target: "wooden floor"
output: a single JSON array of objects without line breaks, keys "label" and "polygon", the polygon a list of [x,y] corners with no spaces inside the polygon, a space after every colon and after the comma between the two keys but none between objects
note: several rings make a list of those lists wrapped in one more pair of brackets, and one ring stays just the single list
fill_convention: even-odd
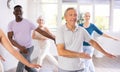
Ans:
[{"label": "wooden floor", "polygon": [[93,58],[93,60],[96,70],[96,72],[120,72],[120,56],[116,57],[118,58],[112,59],[106,57],[100,58]]},{"label": "wooden floor", "polygon": [[[93,61],[95,66],[96,72],[120,72],[120,56],[116,57],[118,58],[112,59],[105,57],[101,58],[97,58],[93,57]],[[15,72],[15,69],[11,69],[13,70],[5,71],[8,72]],[[35,59],[34,62],[36,61]]]}]

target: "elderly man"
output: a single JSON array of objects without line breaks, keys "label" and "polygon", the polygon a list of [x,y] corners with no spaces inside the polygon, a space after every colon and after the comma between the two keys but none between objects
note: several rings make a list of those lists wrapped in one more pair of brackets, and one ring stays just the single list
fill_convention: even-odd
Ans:
[{"label": "elderly man", "polygon": [[115,57],[115,56],[109,53],[104,50],[103,49],[97,42],[92,39],[91,38],[84,28],[81,27],[76,24],[77,20],[77,13],[75,9],[73,8],[68,8],[65,12],[64,17],[66,21],[66,24],[65,24],[58,28],[56,36],[56,41],[58,53],[59,55],[58,60],[59,66],[58,64],[59,68],[59,72],[84,72],[84,68],[82,62],[81,63],[81,58],[90,59],[91,57],[87,54],[83,52],[82,51],[83,42],[85,41],[90,43],[93,47],[101,52],[106,56],[111,58]]}]

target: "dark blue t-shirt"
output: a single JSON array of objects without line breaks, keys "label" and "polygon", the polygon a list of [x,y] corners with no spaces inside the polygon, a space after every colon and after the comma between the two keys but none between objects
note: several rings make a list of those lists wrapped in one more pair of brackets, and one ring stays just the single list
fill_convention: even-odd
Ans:
[{"label": "dark blue t-shirt", "polygon": [[[94,24],[90,23],[90,26],[87,28],[85,28],[90,35],[92,35],[92,34],[94,31],[101,35],[103,34],[103,32],[97,28]],[[83,46],[90,46],[90,44],[89,43],[84,41],[83,44]],[[79,24],[79,26],[83,27],[83,23],[81,24]]]}]

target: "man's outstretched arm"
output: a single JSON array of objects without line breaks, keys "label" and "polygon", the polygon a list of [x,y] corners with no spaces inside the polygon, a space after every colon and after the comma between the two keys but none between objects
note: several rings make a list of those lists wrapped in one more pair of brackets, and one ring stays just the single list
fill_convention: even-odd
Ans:
[{"label": "man's outstretched arm", "polygon": [[43,30],[39,28],[35,29],[35,31],[36,31],[48,38],[49,38],[55,41],[55,37],[54,37],[48,33]]}]

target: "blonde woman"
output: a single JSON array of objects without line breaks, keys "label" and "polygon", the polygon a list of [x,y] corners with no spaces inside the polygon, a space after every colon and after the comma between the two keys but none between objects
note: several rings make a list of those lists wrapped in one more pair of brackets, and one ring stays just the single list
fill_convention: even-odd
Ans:
[{"label": "blonde woman", "polygon": [[[105,37],[110,38],[114,40],[118,40],[117,39],[110,36],[104,33],[100,30],[92,23],[89,22],[90,18],[90,14],[91,13],[87,12],[84,14],[84,18],[85,22],[81,24],[78,25],[82,27],[84,28],[85,28],[85,29],[89,34],[92,38],[92,36],[94,31],[100,35]],[[85,72],[95,72],[94,63],[93,65],[92,59],[86,59],[85,62]],[[88,54],[92,57],[94,52],[94,48],[92,48],[92,47],[89,43],[84,41],[83,44],[83,52],[87,53]]]}]

